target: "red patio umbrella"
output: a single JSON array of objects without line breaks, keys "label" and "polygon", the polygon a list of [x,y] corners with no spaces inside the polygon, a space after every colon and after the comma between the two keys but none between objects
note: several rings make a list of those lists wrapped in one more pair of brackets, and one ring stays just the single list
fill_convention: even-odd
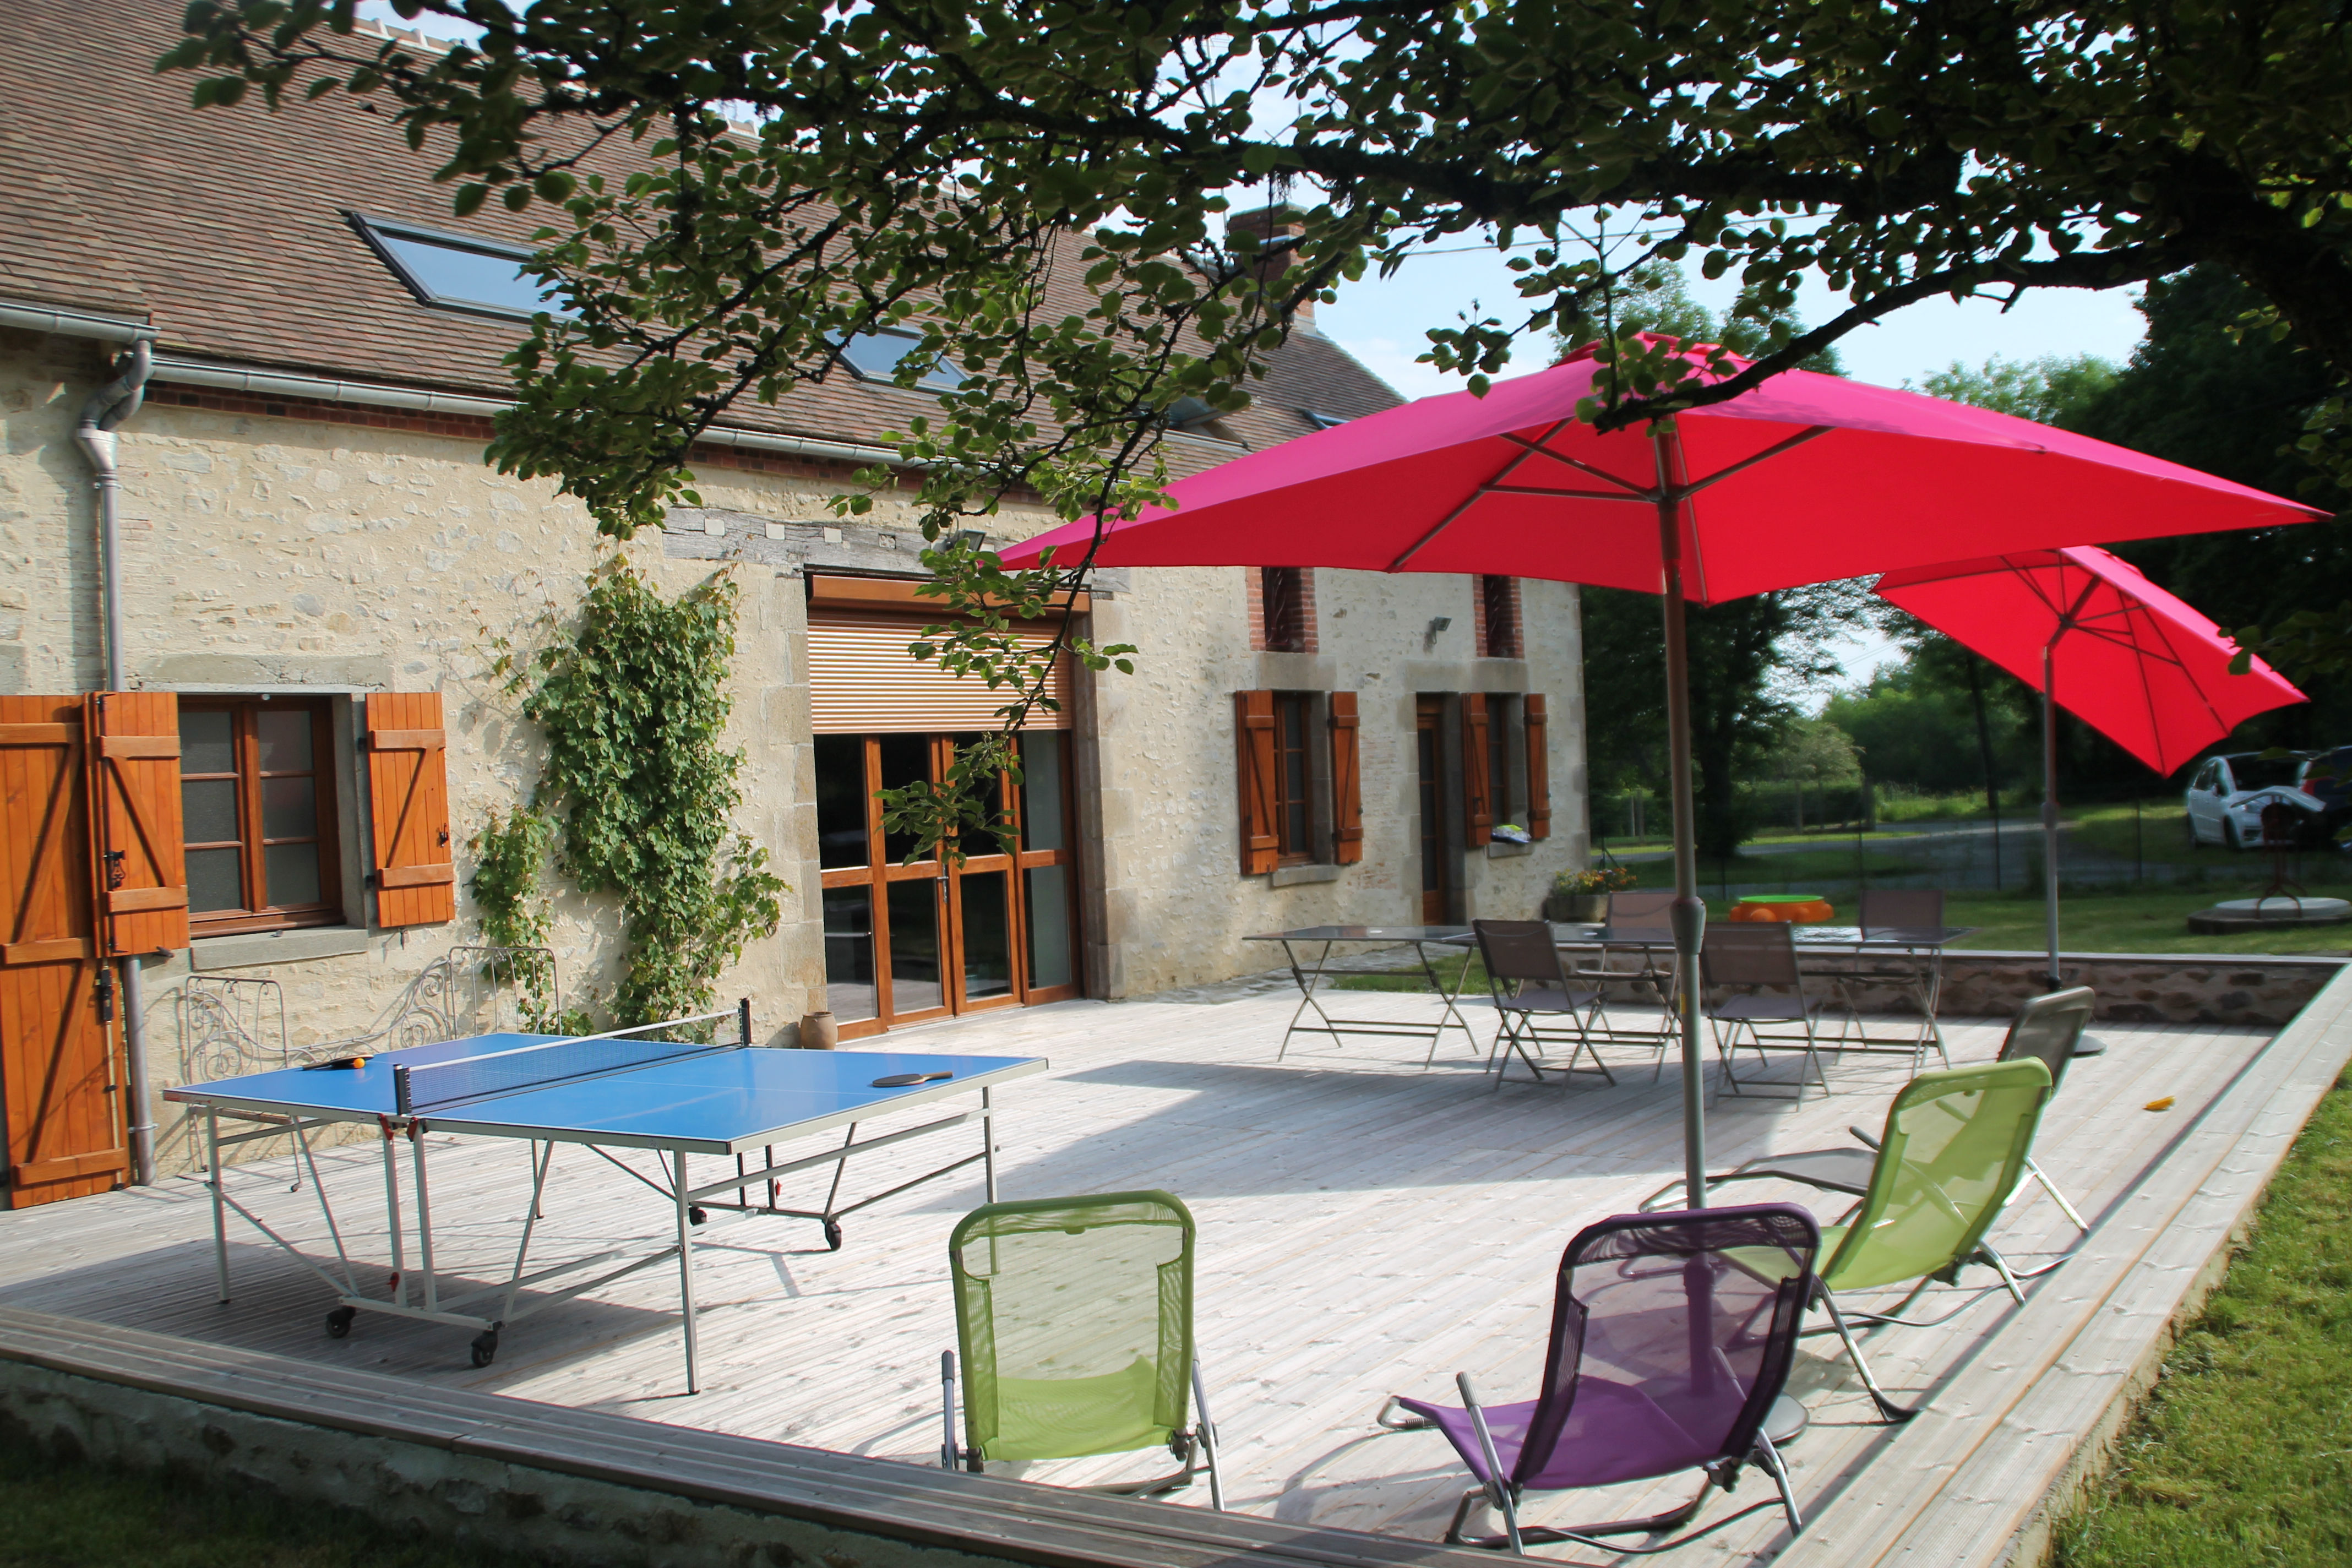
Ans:
[{"label": "red patio umbrella", "polygon": [[1421,400],[1238,458],[1171,487],[1179,505],[1110,524],[1097,546],[1093,519],[1062,527],[1001,552],[1009,564],[1035,564],[1046,550],[1107,565],[1316,565],[1382,571],[1517,575],[1663,593],[1675,870],[1686,1175],[1692,1203],[1704,1203],[1704,1108],[1696,955],[1705,911],[1697,894],[1684,606],[1950,559],[1960,550],[1999,552],[2309,521],[2325,514],[2303,505],[2122,448],[1988,411],[1797,370],[1720,404],[1606,434],[1576,416],[1601,367],[1582,350],[1557,366],[1495,385],[1484,398],[1464,392]]},{"label": "red patio umbrella", "polygon": [[[1878,595],[1989,659],[2042,694],[2046,931],[2050,984],[2060,984],[2054,708],[2063,706],[2159,773],[2168,773],[2255,714],[2307,699],[2258,658],[2243,676],[2228,672],[2238,649],[2213,622],[2107,551],[2090,546],[2001,554],[1887,573],[1874,585]],[[2060,686],[2058,659],[2063,653],[2064,682]]]}]

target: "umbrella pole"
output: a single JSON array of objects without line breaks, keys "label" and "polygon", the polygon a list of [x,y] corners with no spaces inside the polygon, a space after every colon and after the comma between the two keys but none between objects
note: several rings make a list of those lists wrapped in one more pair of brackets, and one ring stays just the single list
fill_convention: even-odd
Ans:
[{"label": "umbrella pole", "polygon": [[2061,988],[2058,848],[2058,808],[2056,797],[2056,722],[2053,695],[2055,637],[2043,650],[2042,711],[2043,792],[2042,813],[2044,845],[2047,986],[2052,992]]},{"label": "umbrella pole", "polygon": [[1682,1092],[1685,1131],[1686,1205],[1691,1208],[1707,1207],[1703,1062],[1701,1051],[1699,952],[1706,910],[1698,894],[1686,637],[1686,606],[1683,582],[1680,513],[1684,497],[1677,484],[1671,445],[1675,437],[1671,420],[1660,420],[1651,426],[1657,467],[1664,597],[1663,616],[1675,894],[1670,918],[1676,955],[1675,1004],[1682,1046]]}]

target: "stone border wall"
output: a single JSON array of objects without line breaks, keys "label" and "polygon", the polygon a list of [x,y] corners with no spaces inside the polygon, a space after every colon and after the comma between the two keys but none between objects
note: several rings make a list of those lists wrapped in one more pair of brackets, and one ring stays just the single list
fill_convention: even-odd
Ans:
[{"label": "stone border wall", "polygon": [[[2068,984],[2087,984],[2097,992],[2096,1017],[2118,1022],[2265,1026],[2283,1028],[2352,960],[2352,956],[2061,953],[2061,970]],[[2045,991],[2046,953],[2019,952],[1952,952],[1945,957],[1941,1016],[1954,1017],[2013,1017],[2022,1001]],[[1863,984],[1852,987],[1857,1004],[1864,1011],[1916,1012],[1908,993],[1896,984]],[[1835,961],[1806,961],[1809,973],[1833,973]]]},{"label": "stone border wall", "polygon": [[565,1568],[1210,1568],[1245,1562],[1262,1568],[1479,1568],[1492,1558],[1467,1549],[1207,1509],[1204,1483],[1178,1506],[829,1451],[506,1396],[431,1386],[230,1347],[0,1306],[0,1434],[66,1458],[135,1470],[176,1469],[219,1487],[243,1488],[358,1516],[400,1536],[474,1542]]}]

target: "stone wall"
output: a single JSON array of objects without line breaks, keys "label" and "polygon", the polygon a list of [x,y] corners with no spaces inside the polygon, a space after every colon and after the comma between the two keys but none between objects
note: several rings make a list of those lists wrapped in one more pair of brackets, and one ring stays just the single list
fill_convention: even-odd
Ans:
[{"label": "stone wall", "polygon": [[[909,490],[887,491],[855,523],[834,517],[827,499],[854,485],[848,468],[734,453],[697,467],[704,509],[678,514],[670,533],[616,546],[549,482],[505,477],[480,461],[485,422],[202,391],[159,381],[120,437],[128,684],[189,693],[328,695],[335,704],[348,926],[329,931],[217,939],[146,965],[147,1036],[153,1084],[184,1081],[181,984],[199,972],[269,979],[281,985],[294,1050],[380,1031],[419,972],[452,946],[478,940],[467,838],[529,797],[541,745],[497,663],[546,645],[575,611],[585,574],[616,551],[672,594],[728,570],[743,590],[730,742],[745,750],[740,822],[792,886],[784,928],[720,979],[721,996],[752,995],[761,1039],[787,1044],[824,985],[803,574],[812,564],[914,573],[922,546]],[[1579,612],[1573,587],[1528,582],[1522,592],[1524,661],[1475,658],[1474,578],[1318,572],[1318,652],[1253,652],[1245,572],[1224,568],[1141,571],[1106,577],[1086,631],[1097,642],[1138,644],[1136,673],[1084,676],[1077,693],[1087,991],[1116,998],[1252,973],[1268,962],[1249,933],[1315,923],[1419,921],[1421,878],[1414,710],[1416,693],[1541,693],[1548,699],[1552,837],[1530,847],[1466,843],[1458,799],[1444,811],[1454,918],[1533,916],[1554,876],[1586,857]],[[98,344],[0,330],[0,692],[91,691],[102,672],[92,487],[72,426],[106,362]],[[1363,861],[1241,875],[1233,692],[1262,689],[1360,693]],[[458,913],[448,926],[380,931],[362,884],[363,808],[353,747],[359,699],[380,689],[444,696]],[[568,1000],[612,986],[617,955],[611,902],[559,896],[554,937]],[[1020,539],[1055,521],[1015,506],[990,522],[993,539]],[[185,1132],[158,1102],[163,1169],[186,1168]],[[1509,816],[1525,819],[1524,763],[1514,727]],[[1328,740],[1312,736],[1320,805]],[[1458,705],[1444,742],[1459,753]]]},{"label": "stone wall", "polygon": [[[420,970],[452,945],[479,941],[467,841],[490,817],[528,799],[541,744],[495,665],[501,652],[543,647],[575,613],[586,573],[616,550],[674,595],[726,566],[666,557],[656,538],[617,547],[550,483],[501,476],[480,461],[480,437],[448,434],[429,419],[332,422],[310,408],[257,412],[159,383],[121,437],[127,683],[188,692],[327,694],[344,705],[372,690],[439,691],[445,706],[458,911],[449,925],[381,931],[360,881],[362,814],[350,707],[338,714],[336,776],[350,924],[339,931],[213,940],[145,965],[152,1085],[184,1081],[179,984],[193,973],[217,972],[278,982],[295,1050],[380,1029]],[[75,340],[0,332],[0,690],[68,693],[96,689],[102,674],[91,485],[71,428],[101,366],[96,347]],[[797,575],[736,566],[742,595],[730,742],[745,751],[739,826],[764,847],[793,889],[778,939],[754,943],[719,984],[721,996],[753,995],[760,1038],[780,1043],[823,988],[808,772],[803,599]],[[610,987],[617,974],[614,906],[568,892],[556,900],[554,941],[568,1000]],[[816,516],[840,480],[718,467],[698,478],[704,493],[747,514]],[[175,1111],[157,1100],[161,1168],[184,1169],[189,1151]]]},{"label": "stone wall", "polygon": [[[2120,1022],[2284,1026],[2351,960],[2344,956],[2063,953],[2060,967],[2067,984],[2089,985],[2097,993],[2096,1017]],[[1948,1017],[2013,1017],[2022,1001],[2045,992],[2046,953],[2015,952],[1955,952],[1946,956],[1940,1013]],[[1856,986],[1856,1002],[1867,1011],[1916,1012],[1908,995],[1896,986]]]}]

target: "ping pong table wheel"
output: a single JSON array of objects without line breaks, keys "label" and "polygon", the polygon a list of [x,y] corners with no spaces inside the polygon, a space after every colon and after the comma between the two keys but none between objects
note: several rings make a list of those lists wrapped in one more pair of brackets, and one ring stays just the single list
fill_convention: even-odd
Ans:
[{"label": "ping pong table wheel", "polygon": [[349,1306],[343,1306],[331,1310],[326,1317],[325,1330],[330,1338],[341,1340],[347,1337],[356,1318],[356,1309]]},{"label": "ping pong table wheel", "polygon": [[829,1251],[838,1251],[843,1245],[844,1234],[841,1225],[835,1219],[827,1219],[823,1222],[823,1232]]},{"label": "ping pong table wheel", "polygon": [[690,1224],[698,1226],[703,1225],[708,1217],[705,1210],[699,1206],[689,1206],[688,1215]]},{"label": "ping pong table wheel", "polygon": [[495,1360],[499,1343],[499,1336],[496,1331],[487,1331],[474,1338],[470,1344],[471,1364],[477,1368],[488,1367]]}]

